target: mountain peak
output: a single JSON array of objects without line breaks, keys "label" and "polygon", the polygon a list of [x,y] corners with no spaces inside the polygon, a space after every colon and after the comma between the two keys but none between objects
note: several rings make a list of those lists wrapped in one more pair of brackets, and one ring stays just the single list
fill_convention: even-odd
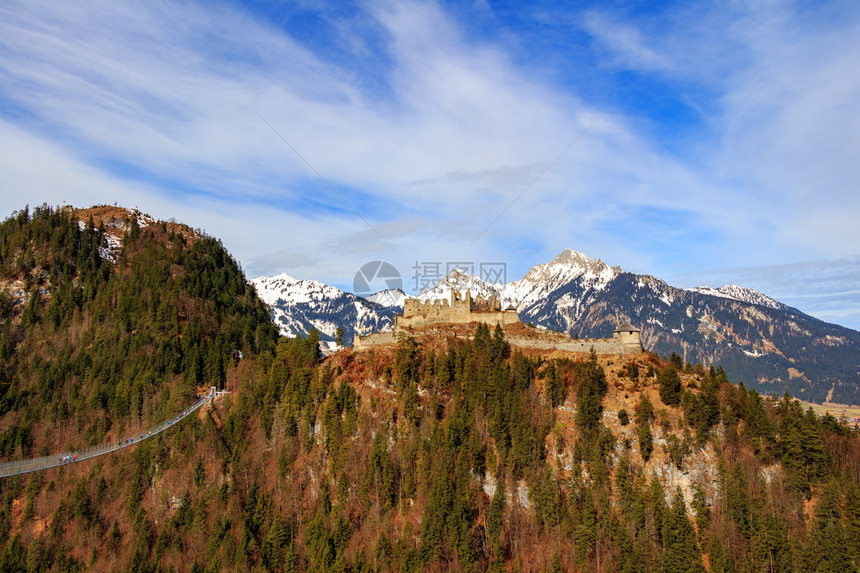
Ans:
[{"label": "mountain peak", "polygon": [[601,259],[592,259],[580,252],[570,249],[565,249],[550,262],[545,264],[535,266],[531,270],[553,268],[557,270],[560,268],[569,269],[578,273],[592,272],[598,274],[609,272],[613,275],[617,275],[621,271],[620,267],[610,267]]},{"label": "mountain peak", "polygon": [[392,307],[403,307],[405,299],[411,298],[400,289],[386,289],[365,297],[369,301],[375,303],[383,307],[389,308]]},{"label": "mountain peak", "polygon": [[568,248],[564,250],[551,261],[551,264],[565,264],[581,266],[586,266],[594,262],[588,257],[582,253]]},{"label": "mountain peak", "polygon": [[270,282],[279,281],[283,281],[289,283],[294,283],[300,280],[289,275],[285,272],[281,272],[280,274],[274,275],[270,277],[266,277]]},{"label": "mountain peak", "polygon": [[454,269],[449,272],[447,276],[442,279],[444,280],[446,279],[450,281],[460,279],[468,279],[476,275],[467,272],[459,267],[455,267]]}]

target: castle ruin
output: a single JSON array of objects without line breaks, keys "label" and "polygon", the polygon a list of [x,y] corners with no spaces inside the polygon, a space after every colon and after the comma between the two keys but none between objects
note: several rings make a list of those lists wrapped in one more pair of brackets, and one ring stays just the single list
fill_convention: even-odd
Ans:
[{"label": "castle ruin", "polygon": [[493,326],[497,324],[505,325],[518,323],[519,319],[516,309],[511,306],[503,310],[499,301],[494,295],[486,299],[479,297],[472,299],[470,291],[466,291],[462,294],[454,290],[451,297],[451,302],[445,299],[420,302],[416,299],[408,299],[404,301],[404,314],[395,318],[395,333],[414,328],[420,328],[434,324],[441,323],[467,324],[473,322],[479,322]]},{"label": "castle ruin", "polygon": [[[452,289],[450,302],[446,299],[421,302],[417,299],[405,299],[403,314],[395,317],[394,331],[375,333],[354,339],[354,349],[359,350],[378,345],[394,344],[410,335],[413,330],[439,324],[458,324],[483,323],[493,327],[499,323],[502,327],[521,323],[514,307],[501,308],[501,302],[494,296],[485,299],[480,297],[472,298],[469,290],[462,294]],[[514,333],[506,337],[512,345],[527,348],[576,352],[589,352],[593,350],[599,354],[640,354],[643,349],[639,330],[626,321],[615,329],[611,338],[601,339],[572,339],[565,335],[547,332],[543,334],[526,336]]]}]

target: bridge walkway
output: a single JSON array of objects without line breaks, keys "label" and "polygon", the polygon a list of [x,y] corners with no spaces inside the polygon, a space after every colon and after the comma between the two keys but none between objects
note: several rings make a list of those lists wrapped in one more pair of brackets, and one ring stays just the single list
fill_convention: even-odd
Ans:
[{"label": "bridge walkway", "polygon": [[143,440],[148,439],[168,429],[187,417],[221,393],[212,388],[207,394],[200,396],[196,402],[176,416],[168,420],[118,442],[110,442],[82,449],[35,458],[0,463],[0,478],[12,476],[67,465],[100,456],[129,447]]}]

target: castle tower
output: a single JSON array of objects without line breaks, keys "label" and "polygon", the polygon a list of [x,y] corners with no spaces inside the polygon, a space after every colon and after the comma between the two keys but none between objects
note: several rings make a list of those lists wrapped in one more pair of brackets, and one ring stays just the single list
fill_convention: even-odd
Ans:
[{"label": "castle tower", "polygon": [[633,353],[638,354],[642,352],[643,348],[641,342],[640,330],[632,326],[629,322],[625,321],[616,328],[612,336],[622,344],[625,353]]},{"label": "castle tower", "polygon": [[451,322],[466,323],[470,321],[470,314],[472,305],[471,292],[467,289],[464,294],[456,290],[452,290],[451,317]]}]

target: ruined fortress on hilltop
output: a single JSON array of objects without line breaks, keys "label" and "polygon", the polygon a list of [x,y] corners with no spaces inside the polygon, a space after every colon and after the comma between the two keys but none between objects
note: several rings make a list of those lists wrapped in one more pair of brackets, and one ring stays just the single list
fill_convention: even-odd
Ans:
[{"label": "ruined fortress on hilltop", "polygon": [[[500,301],[494,296],[487,298],[477,297],[473,299],[468,289],[464,294],[452,289],[450,303],[447,299],[426,301],[415,299],[405,299],[403,314],[395,317],[394,331],[369,334],[363,337],[355,336],[353,349],[360,350],[379,345],[393,344],[409,336],[413,331],[436,325],[482,323],[492,326],[499,325],[504,326],[521,324],[516,309],[510,305],[502,309]],[[515,346],[545,350],[561,350],[573,352],[589,352],[593,350],[600,354],[639,354],[643,350],[639,330],[626,321],[616,328],[611,339],[574,339],[562,334],[536,330],[534,335],[526,336],[513,333],[507,336],[508,341]]]},{"label": "ruined fortress on hilltop", "polygon": [[472,299],[470,290],[461,295],[458,291],[452,291],[451,303],[446,299],[421,302],[416,299],[408,299],[404,301],[404,314],[395,318],[395,332],[428,326],[432,324],[441,323],[467,324],[473,322],[478,322],[490,325],[500,324],[503,326],[520,322],[516,309],[510,306],[502,310],[501,305],[495,295],[486,299],[479,297]]}]

